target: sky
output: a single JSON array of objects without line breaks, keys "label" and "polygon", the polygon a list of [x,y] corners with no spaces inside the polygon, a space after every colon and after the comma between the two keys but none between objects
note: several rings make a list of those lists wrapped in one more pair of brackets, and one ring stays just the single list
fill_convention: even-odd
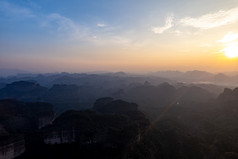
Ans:
[{"label": "sky", "polygon": [[18,69],[36,72],[59,72],[63,71],[74,72],[99,71],[113,71],[142,72],[164,70],[179,70],[183,71],[192,70],[201,70],[214,72],[231,71],[237,71],[238,67],[238,0],[120,0],[33,0],[0,0],[0,68]]}]

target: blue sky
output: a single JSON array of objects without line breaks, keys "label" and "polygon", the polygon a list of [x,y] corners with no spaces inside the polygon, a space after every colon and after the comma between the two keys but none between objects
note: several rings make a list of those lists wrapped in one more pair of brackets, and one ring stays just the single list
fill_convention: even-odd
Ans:
[{"label": "blue sky", "polygon": [[[123,70],[127,71],[173,69],[203,69],[209,67],[213,70],[218,69],[220,57],[213,55],[227,47],[224,43],[217,42],[228,34],[236,35],[238,32],[237,27],[238,15],[238,0],[232,0],[166,0],[91,0],[64,1],[62,0],[0,0],[0,68],[18,68],[33,71],[40,71],[44,72],[57,71],[82,71],[101,70],[118,71]],[[222,62],[227,64],[223,66],[224,70],[235,69],[237,60],[228,62]],[[211,63],[204,66],[199,64],[205,59]],[[177,57],[177,61],[171,60]],[[192,61],[196,58],[201,60]],[[233,44],[237,39],[233,40]]]}]

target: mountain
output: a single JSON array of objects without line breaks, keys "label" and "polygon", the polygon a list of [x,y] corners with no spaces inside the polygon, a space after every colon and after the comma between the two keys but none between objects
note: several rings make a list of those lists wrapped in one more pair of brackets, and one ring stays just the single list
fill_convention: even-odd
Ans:
[{"label": "mountain", "polygon": [[106,98],[101,98],[95,101],[93,109],[99,112],[103,113],[107,113],[122,114],[126,114],[127,112],[136,111],[138,107],[137,104],[133,103],[129,103],[122,100],[113,100],[113,98],[108,97]]},{"label": "mountain", "polygon": [[[126,107],[130,106],[131,104],[125,101],[110,100],[109,98],[98,99],[95,103],[100,104],[112,103],[110,105],[116,110],[124,109],[121,113],[110,112],[102,113],[90,110],[79,111],[73,110],[69,110],[63,113],[54,120],[52,124],[41,129],[42,137],[39,137],[45,144],[31,142],[30,146],[33,151],[26,151],[20,158],[68,158],[83,158],[87,159],[96,158],[103,158],[107,159],[114,158],[118,159],[123,157],[129,147],[135,142],[139,141],[141,137],[146,130],[150,123],[146,118],[145,115],[136,108],[134,108],[132,112],[130,108],[126,110]],[[38,149],[41,149],[40,154]]]},{"label": "mountain", "polygon": [[30,73],[28,71],[15,69],[0,69],[0,77],[17,76],[15,75],[21,74],[25,74]]},{"label": "mountain", "polygon": [[214,74],[204,71],[195,70],[191,71],[184,72],[178,71],[160,71],[155,73],[155,75],[160,76],[158,77],[163,77],[171,79],[180,80],[197,82],[198,81],[206,81],[210,79],[213,75]]},{"label": "mountain", "polygon": [[1,119],[0,124],[4,125],[4,129],[5,127],[7,131],[14,133],[24,132],[32,129],[32,130],[43,127],[44,126],[51,123],[51,122],[54,118],[55,114],[53,110],[53,106],[51,105],[52,104],[39,102],[35,103],[29,103],[21,102],[16,100],[12,100],[8,99],[10,100],[0,100],[0,117]]},{"label": "mountain", "polygon": [[44,99],[50,102],[56,103],[64,102],[62,103],[69,102],[78,102],[79,100],[79,95],[80,97],[79,91],[79,87],[76,85],[57,84],[55,84],[50,88],[44,97]]},{"label": "mountain", "polygon": [[[238,155],[238,137],[237,133],[238,127],[238,88],[233,89],[227,88],[219,95],[217,91],[221,91],[222,87],[218,87],[210,84],[193,84],[182,83],[174,84],[165,82],[155,85],[149,80],[134,84],[124,85],[123,78],[117,76],[113,76],[108,79],[95,75],[90,76],[84,75],[73,75],[72,79],[83,79],[81,85],[75,84],[55,84],[46,91],[41,98],[45,101],[51,101],[53,105],[40,102],[29,103],[12,100],[6,100],[0,101],[0,129],[2,125],[2,134],[23,133],[27,132],[26,139],[26,152],[18,158],[70,158],[114,158],[118,159],[125,158],[148,158],[169,159],[176,158],[180,159],[189,158],[225,159],[234,158]],[[6,85],[0,93],[7,92],[10,96],[18,91],[20,98],[22,95],[35,94],[31,91],[42,87],[38,84],[33,82],[25,82],[22,81]],[[95,103],[87,107],[91,110],[78,110],[88,103],[80,103],[86,99]],[[53,109],[57,110],[62,106],[61,114],[55,119]],[[119,81],[119,86],[113,87],[114,84]],[[99,96],[104,97],[91,101],[98,96]],[[11,90],[9,94],[4,88]],[[97,79],[97,84],[92,82]],[[108,94],[105,98],[103,94]],[[77,110],[68,110],[73,108]]]},{"label": "mountain", "polygon": [[126,155],[126,158],[136,159],[139,158],[154,159],[152,158],[165,159],[191,159],[189,158],[197,159],[201,159],[207,156],[204,152],[205,147],[202,144],[202,140],[196,136],[190,133],[187,128],[183,124],[178,121],[171,119],[163,119],[153,124],[151,128],[143,137],[139,142],[135,143]]},{"label": "mountain", "polygon": [[215,95],[214,95],[211,93],[202,88],[196,86],[192,86],[190,87],[182,87],[178,89],[177,90],[177,97],[179,102],[206,102],[210,100],[211,99],[215,99]]},{"label": "mountain", "polygon": [[40,101],[42,96],[47,92],[47,88],[45,87],[40,86],[38,83],[26,81],[17,81],[19,82],[14,82],[10,84],[7,84],[4,88],[0,89],[0,99],[9,98],[16,99],[24,101]]},{"label": "mountain", "polygon": [[168,105],[171,100],[173,99],[176,91],[175,87],[167,83],[163,83],[157,86],[151,85],[149,85],[145,83],[145,84],[140,85],[133,87],[125,92],[124,94],[124,98],[139,104],[141,106],[148,106],[155,105],[158,107],[162,107]]},{"label": "mountain", "polygon": [[[37,132],[41,128],[52,123],[53,119],[55,118],[55,114],[53,110],[53,106],[48,103],[30,103],[22,102],[15,100],[0,100],[0,158],[8,159],[15,158],[23,153],[26,149],[27,145],[33,141],[32,136],[37,136]],[[28,147],[27,150],[28,152]]]},{"label": "mountain", "polygon": [[232,89],[234,90],[227,88],[225,89],[224,89],[223,93],[220,94],[218,98],[219,101],[223,107],[224,108],[233,110],[237,109],[238,111],[238,105],[237,107],[238,99],[238,88]]},{"label": "mountain", "polygon": [[220,73],[215,75],[211,78],[211,82],[220,84],[227,85],[234,83],[233,78],[233,77],[228,76],[222,73]]},{"label": "mountain", "polygon": [[171,78],[169,79],[178,78],[182,78],[182,77],[184,74],[184,72],[178,71],[157,71],[159,72],[155,72],[154,75],[156,75],[160,77]]},{"label": "mountain", "polygon": [[188,79],[186,80],[201,81],[208,81],[213,75],[214,74],[205,71],[201,71],[196,70],[192,71],[189,71],[185,72],[183,78]]},{"label": "mountain", "polygon": [[152,74],[155,75],[159,77],[162,77],[175,80],[180,82],[193,83],[212,84],[216,84],[221,86],[225,85],[226,86],[236,86],[238,82],[237,73],[235,75],[234,73],[232,74],[226,73],[228,74],[220,73],[216,73],[218,74],[212,73],[211,73],[204,71],[195,70],[191,71],[184,72],[176,71],[159,71]]},{"label": "mountain", "polygon": [[207,101],[216,97],[216,94],[203,88],[196,85],[187,85],[189,86],[184,85],[180,86],[177,88],[174,86],[168,83],[163,83],[157,86],[156,86],[144,84],[145,85],[136,86],[130,89],[126,92],[124,94],[124,98],[128,99],[134,102],[140,104],[138,105],[149,107],[147,106],[160,107],[164,107],[169,105],[174,101],[187,102],[185,103],[192,102],[207,102]]}]

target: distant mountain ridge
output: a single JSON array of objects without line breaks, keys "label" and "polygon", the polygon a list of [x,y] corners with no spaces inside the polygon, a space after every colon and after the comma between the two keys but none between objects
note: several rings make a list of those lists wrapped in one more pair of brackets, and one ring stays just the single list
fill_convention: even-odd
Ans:
[{"label": "distant mountain ridge", "polygon": [[159,77],[162,77],[175,80],[182,82],[196,83],[212,83],[222,85],[234,85],[238,84],[238,74],[233,75],[229,75],[224,73],[212,73],[204,71],[194,70],[192,71],[183,72],[179,71],[160,71],[153,73],[152,74]]},{"label": "distant mountain ridge", "polygon": [[28,74],[31,72],[28,71],[16,69],[0,69],[0,77],[15,76],[19,74]]}]

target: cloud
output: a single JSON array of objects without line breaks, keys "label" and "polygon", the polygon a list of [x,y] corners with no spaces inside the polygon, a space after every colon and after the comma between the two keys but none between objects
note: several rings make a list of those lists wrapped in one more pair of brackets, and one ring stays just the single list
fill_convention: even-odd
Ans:
[{"label": "cloud", "polygon": [[226,43],[238,40],[238,33],[236,34],[235,34],[231,32],[227,33],[221,40],[218,41],[221,42]]},{"label": "cloud", "polygon": [[32,18],[36,16],[30,9],[22,7],[9,3],[5,1],[0,1],[0,12],[2,12],[6,14],[7,15],[16,17],[27,18]]},{"label": "cloud", "polygon": [[106,27],[106,24],[100,23],[98,23],[97,26],[100,27]]},{"label": "cloud", "polygon": [[153,32],[156,34],[161,34],[172,27],[173,27],[174,23],[173,25],[173,20],[174,18],[172,14],[170,17],[169,15],[166,19],[165,25],[161,27],[152,27],[151,31],[152,29],[152,33]]},{"label": "cloud", "polygon": [[217,41],[220,42],[224,43],[226,47],[224,49],[220,50],[220,54],[221,52],[225,52],[225,54],[229,57],[236,57],[238,53],[237,51],[238,47],[238,33],[235,34],[231,32],[228,33],[220,40]]},{"label": "cloud", "polygon": [[[205,14],[198,17],[183,17],[185,18],[177,19],[175,22],[173,15],[167,17],[166,20],[165,25],[161,27],[152,27],[151,30],[152,31],[157,34],[161,34],[165,32],[167,30],[175,26],[188,26],[200,29],[209,29],[218,27],[226,25],[231,24],[238,22],[238,7],[227,10],[222,10],[212,13]],[[173,32],[177,35],[181,35],[181,31],[177,31],[179,30]]]},{"label": "cloud", "polygon": [[[11,17],[19,19],[24,18],[29,18],[36,17],[34,23],[35,24],[39,24],[40,26],[48,35],[49,32],[51,37],[58,39],[57,40],[75,43],[80,44],[78,43],[84,42],[81,44],[87,43],[91,43],[97,45],[105,45],[112,44],[123,45],[127,45],[131,43],[131,40],[125,35],[124,37],[121,33],[118,26],[112,26],[108,27],[108,25],[102,22],[95,25],[99,28],[95,28],[95,26],[83,25],[79,23],[73,19],[58,13],[45,13],[41,10],[35,11],[41,7],[34,3],[23,3],[29,7],[23,7],[13,3],[8,2],[4,0],[0,0],[0,14],[6,15],[6,19],[7,18]],[[33,19],[28,19],[30,23]]]},{"label": "cloud", "polygon": [[59,32],[66,31],[66,32],[69,31],[78,31],[78,28],[76,24],[75,23],[74,21],[69,18],[62,16],[61,15],[56,13],[53,13],[47,16],[48,21],[49,19],[48,24],[55,25],[55,26]]},{"label": "cloud", "polygon": [[50,29],[51,31],[52,32],[60,36],[66,37],[71,40],[87,40],[87,37],[88,39],[90,33],[89,32],[88,28],[82,26],[78,24],[71,19],[69,18],[56,13],[51,13],[53,14],[46,15],[45,18],[41,24],[42,27],[46,27]]},{"label": "cloud", "polygon": [[197,28],[204,29],[208,29],[218,27],[225,25],[234,23],[238,21],[238,7],[229,10],[223,11],[225,10],[221,10],[217,12],[203,15],[202,16],[193,18],[194,17],[186,17],[182,19],[179,21],[181,25],[187,26],[191,26]]},{"label": "cloud", "polygon": [[[102,45],[115,44],[126,45],[132,42],[127,38],[120,35],[114,34],[115,29],[111,30],[106,30],[102,30],[100,29],[98,30],[93,27],[86,27],[79,24],[73,20],[69,18],[56,13],[54,13],[46,16],[44,22],[40,25],[49,29],[55,34],[59,36],[60,38],[64,38],[64,40],[68,40],[76,42],[88,42],[92,43],[96,45]],[[107,25],[102,24],[101,23],[99,27],[102,27]]]}]

